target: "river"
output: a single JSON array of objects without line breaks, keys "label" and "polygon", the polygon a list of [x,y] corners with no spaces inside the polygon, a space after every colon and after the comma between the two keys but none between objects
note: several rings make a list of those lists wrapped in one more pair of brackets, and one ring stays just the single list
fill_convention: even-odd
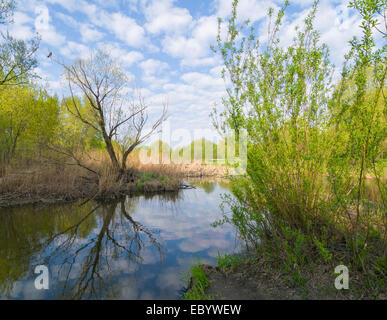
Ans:
[{"label": "river", "polygon": [[[241,250],[234,229],[230,224],[215,228],[210,225],[222,217],[220,206],[222,201],[221,195],[230,193],[227,183],[219,181],[190,181],[197,189],[182,190],[177,193],[130,197],[118,201],[101,204],[94,201],[55,205],[33,205],[4,209],[0,209],[0,299],[179,299],[186,285],[184,277],[192,264],[197,262],[215,264],[218,253],[235,253]],[[34,272],[36,267],[41,265],[46,266],[48,274],[48,289],[36,289],[35,280],[40,274]]]}]

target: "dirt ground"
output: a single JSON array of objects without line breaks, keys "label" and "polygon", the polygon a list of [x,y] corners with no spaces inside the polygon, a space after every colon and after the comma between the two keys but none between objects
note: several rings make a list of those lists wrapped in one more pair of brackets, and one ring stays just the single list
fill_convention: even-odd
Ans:
[{"label": "dirt ground", "polygon": [[205,266],[204,269],[207,276],[211,283],[210,287],[206,289],[206,294],[212,298],[218,300],[254,300],[301,299],[301,297],[296,291],[289,288],[284,290],[274,285],[269,280],[261,279],[254,274],[248,274],[247,266],[239,266],[227,272],[223,272],[218,267]]},{"label": "dirt ground", "polygon": [[362,288],[356,287],[354,284],[357,280],[354,274],[350,282],[350,290],[336,290],[334,286],[335,275],[329,266],[322,266],[317,268],[307,276],[307,280],[305,286],[293,286],[286,281],[286,276],[280,273],[267,269],[267,266],[261,265],[259,263],[247,261],[235,267],[225,271],[217,267],[203,265],[203,269],[210,281],[210,285],[204,293],[213,299],[220,300],[342,300],[365,299],[372,299],[387,300],[386,293],[380,293],[374,297],[366,296],[363,292]]}]

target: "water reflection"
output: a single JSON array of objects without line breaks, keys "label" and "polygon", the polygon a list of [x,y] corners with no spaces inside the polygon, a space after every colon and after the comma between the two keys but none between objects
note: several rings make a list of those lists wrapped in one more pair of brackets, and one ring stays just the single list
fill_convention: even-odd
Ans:
[{"label": "water reflection", "polygon": [[[219,205],[221,193],[226,191],[216,181],[193,190],[185,190],[178,194],[133,197],[117,202],[101,204],[93,203],[49,206],[42,208],[31,206],[0,211],[0,298],[27,299],[110,299],[172,299],[177,298],[182,287],[181,274],[186,272],[196,257],[213,263],[218,252],[228,252],[238,249],[231,227],[226,226],[222,229],[214,229],[209,225],[220,217]],[[48,265],[50,272],[50,290],[35,290],[34,285],[34,267],[40,264]]]}]

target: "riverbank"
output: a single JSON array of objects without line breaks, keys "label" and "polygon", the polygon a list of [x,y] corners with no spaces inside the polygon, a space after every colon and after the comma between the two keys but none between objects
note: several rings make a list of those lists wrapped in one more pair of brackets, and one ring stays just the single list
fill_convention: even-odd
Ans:
[{"label": "riverbank", "polygon": [[[60,179],[53,179],[57,184],[39,184],[31,185],[27,188],[19,187],[15,187],[5,192],[0,192],[0,207],[8,207],[40,203],[47,204],[72,202],[81,199],[92,199],[102,201],[117,199],[128,195],[156,193],[163,192],[176,192],[181,188],[185,187],[179,179],[175,178],[167,178],[160,176],[140,173],[134,176],[132,180],[128,181],[125,179],[117,181],[108,185],[103,185],[98,179],[91,177],[80,176],[74,179],[70,185],[65,181]],[[7,179],[2,186],[0,182],[0,188],[11,182]]]},{"label": "riverbank", "polygon": [[[285,272],[279,267],[270,263],[258,254],[251,254],[242,258],[237,256],[229,256],[218,258],[218,266],[200,265],[193,266],[197,270],[190,274],[191,278],[185,298],[190,300],[316,300],[387,300],[385,279],[381,274],[377,288],[371,286],[368,276],[355,268],[349,267],[349,288],[340,290],[335,288],[335,280],[337,276],[334,272],[335,268],[340,262],[323,263],[319,262],[311,263],[304,267],[301,275],[297,278],[290,272]],[[199,280],[196,275],[202,273]],[[378,280],[374,279],[374,285]]]},{"label": "riverbank", "polygon": [[183,182],[185,178],[194,177],[198,178],[207,177],[217,178],[227,176],[228,168],[224,166],[200,165],[194,163],[181,165],[150,165],[129,169],[119,180],[110,170],[99,170],[103,173],[98,177],[94,174],[80,167],[68,166],[49,167],[24,170],[12,170],[0,179],[0,208],[40,203],[63,203],[70,202],[80,199],[111,200],[130,195],[166,192],[177,192],[181,189],[189,187]]}]

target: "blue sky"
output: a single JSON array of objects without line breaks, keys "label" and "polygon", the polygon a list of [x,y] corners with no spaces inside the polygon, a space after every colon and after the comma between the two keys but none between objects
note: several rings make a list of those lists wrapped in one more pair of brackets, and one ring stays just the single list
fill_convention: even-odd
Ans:
[{"label": "blue sky", "polygon": [[[78,57],[87,57],[95,48],[107,48],[129,73],[132,80],[127,89],[141,88],[142,94],[152,107],[152,115],[160,110],[162,102],[166,100],[169,106],[169,118],[172,129],[182,128],[189,129],[211,129],[209,113],[215,103],[220,103],[221,97],[225,95],[225,85],[220,76],[222,62],[210,49],[210,45],[215,43],[217,32],[217,17],[226,17],[230,12],[232,0],[180,0],[57,0],[19,0],[14,18],[14,24],[9,27],[10,34],[22,39],[31,38],[36,31],[42,38],[38,54],[39,66],[37,70],[43,82],[49,85],[52,91],[60,95],[64,94],[65,83],[61,80],[61,69],[45,56],[51,51],[56,59],[69,62]],[[321,0],[316,26],[321,33],[321,40],[330,46],[332,61],[337,65],[341,65],[343,55],[348,49],[348,41],[355,35],[359,35],[359,17],[354,11],[347,8],[347,1]],[[251,18],[262,32],[267,22],[265,18],[268,7],[278,8],[284,2],[276,0],[241,0],[239,8],[241,19]],[[301,22],[314,1],[306,0],[293,0],[287,14],[281,38],[285,44],[291,40],[294,35],[294,27]]]}]

